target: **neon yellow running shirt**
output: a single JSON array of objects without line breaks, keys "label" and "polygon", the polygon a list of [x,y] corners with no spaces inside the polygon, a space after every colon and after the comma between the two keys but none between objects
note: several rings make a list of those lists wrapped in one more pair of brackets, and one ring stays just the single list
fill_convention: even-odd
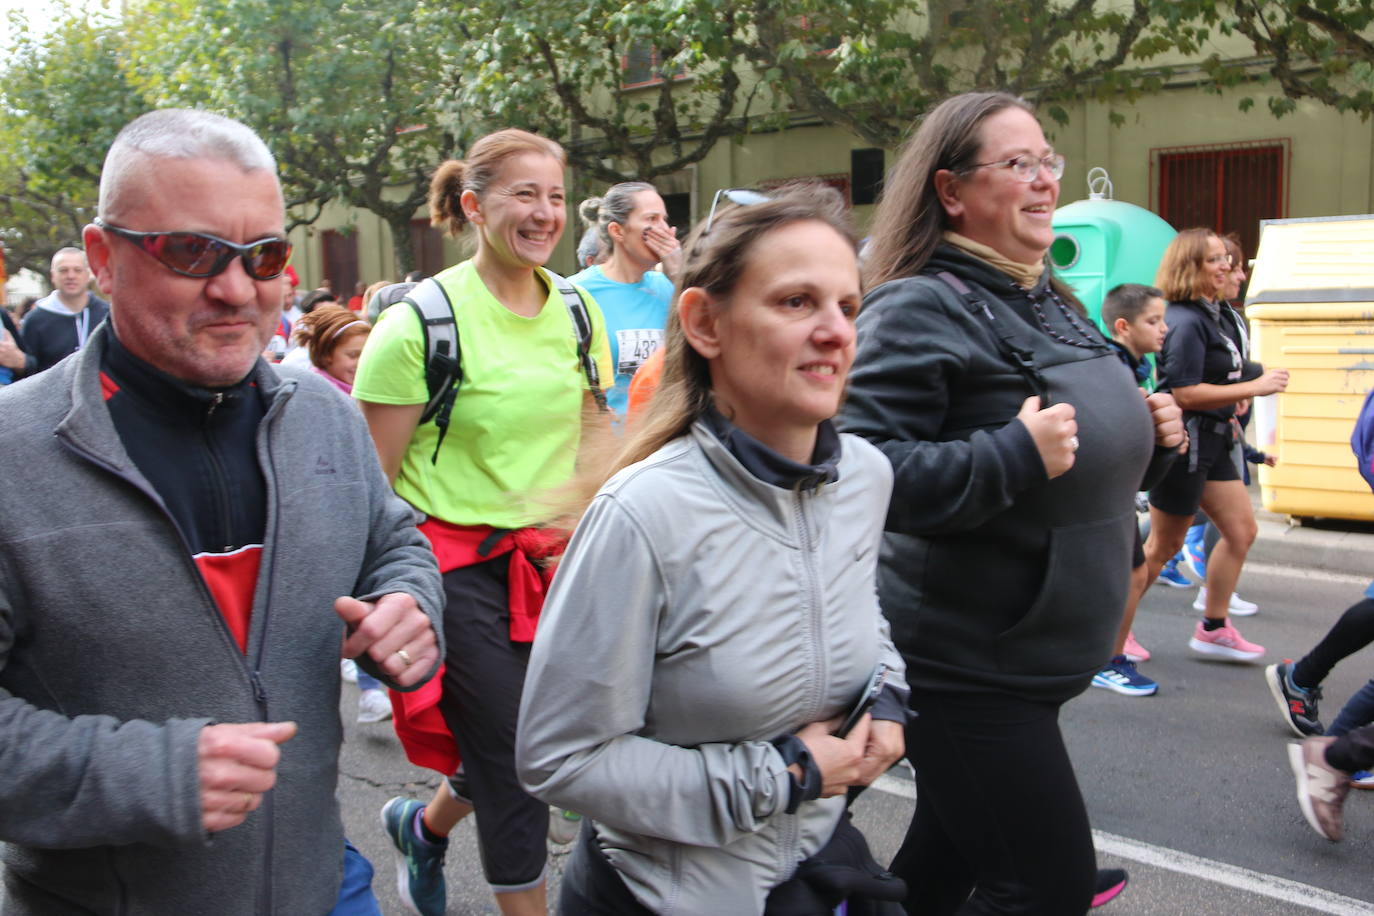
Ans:
[{"label": "neon yellow running shirt", "polygon": [[[519,528],[546,514],[529,499],[567,482],[573,474],[587,380],[580,366],[571,318],[560,294],[546,281],[550,292],[539,314],[531,319],[511,312],[489,292],[469,259],[436,275],[454,306],[458,325],[463,376],[437,462],[433,462],[439,431],[432,421],[419,425],[404,455],[395,486],[396,492],[423,513],[453,524]],[[424,344],[418,316],[408,303],[399,303],[384,311],[368,338],[359,363],[353,393],[358,400],[391,405],[414,405],[429,400],[424,375]],[[583,293],[593,325],[592,351],[602,380],[609,380],[611,364],[604,319],[593,298]]]}]

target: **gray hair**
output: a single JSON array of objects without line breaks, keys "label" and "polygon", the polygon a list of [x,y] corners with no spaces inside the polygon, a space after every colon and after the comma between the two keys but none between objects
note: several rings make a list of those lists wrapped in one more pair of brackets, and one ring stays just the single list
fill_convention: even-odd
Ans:
[{"label": "gray hair", "polygon": [[109,216],[123,186],[144,157],[162,157],[178,159],[212,159],[230,162],[245,171],[267,170],[276,175],[276,161],[263,140],[250,128],[238,121],[213,113],[191,109],[163,109],[146,113],[128,124],[120,131],[105,158],[99,190],[98,212],[102,217]]},{"label": "gray hair", "polygon": [[595,263],[600,252],[600,241],[599,236],[595,228],[588,228],[579,241],[576,250],[577,267],[583,269]]},{"label": "gray hair", "polygon": [[656,192],[656,187],[646,182],[623,182],[611,186],[603,197],[586,199],[579,207],[579,215],[588,226],[595,229],[607,255],[613,254],[615,249],[614,242],[609,232],[609,227],[613,222],[624,226],[633,211],[635,196],[644,191]]},{"label": "gray hair", "polygon": [[87,262],[86,255],[83,249],[77,247],[67,246],[59,249],[53,254],[50,263],[50,270],[56,268],[58,258],[63,255],[70,254],[75,254],[81,257],[84,266]]}]

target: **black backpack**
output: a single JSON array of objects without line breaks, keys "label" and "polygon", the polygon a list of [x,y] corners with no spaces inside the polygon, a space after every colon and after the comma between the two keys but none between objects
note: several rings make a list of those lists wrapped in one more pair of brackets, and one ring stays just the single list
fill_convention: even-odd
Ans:
[{"label": "black backpack", "polygon": [[[431,463],[437,463],[438,453],[447,431],[456,394],[462,380],[460,340],[453,306],[441,284],[430,278],[414,284],[394,284],[379,291],[377,296],[407,303],[414,309],[420,321],[425,345],[425,378],[429,396],[420,419],[420,424],[433,420],[440,433]],[[596,363],[590,353],[593,328],[586,304],[574,286],[559,274],[545,272],[563,299],[571,318],[577,343],[578,356],[590,390],[599,411],[608,411],[605,395],[601,387]]]}]

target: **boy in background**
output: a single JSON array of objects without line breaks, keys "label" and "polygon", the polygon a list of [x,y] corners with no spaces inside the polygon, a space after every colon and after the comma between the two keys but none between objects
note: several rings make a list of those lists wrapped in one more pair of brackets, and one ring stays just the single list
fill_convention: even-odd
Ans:
[{"label": "boy in background", "polygon": [[[1154,366],[1144,357],[1161,350],[1167,331],[1165,316],[1166,303],[1160,290],[1146,285],[1129,283],[1118,285],[1108,292],[1102,305],[1102,321],[1111,335],[1110,342],[1139,385],[1148,394],[1155,390]],[[1109,689],[1127,696],[1150,696],[1158,690],[1158,683],[1137,671],[1135,664],[1149,659],[1149,653],[1135,639],[1131,631],[1135,608],[1131,601],[1122,620],[1113,658],[1093,677],[1092,686]],[[1137,529],[1131,579],[1131,595],[1144,592],[1146,571],[1142,540]]]}]

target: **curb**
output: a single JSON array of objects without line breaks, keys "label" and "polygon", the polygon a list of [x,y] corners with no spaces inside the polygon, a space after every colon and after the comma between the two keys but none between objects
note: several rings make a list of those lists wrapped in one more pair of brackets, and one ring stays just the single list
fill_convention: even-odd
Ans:
[{"label": "curb", "polygon": [[1337,530],[1292,524],[1283,516],[1257,509],[1256,515],[1258,528],[1257,537],[1248,554],[1247,561],[1326,571],[1374,579],[1374,534],[1364,530]]}]

